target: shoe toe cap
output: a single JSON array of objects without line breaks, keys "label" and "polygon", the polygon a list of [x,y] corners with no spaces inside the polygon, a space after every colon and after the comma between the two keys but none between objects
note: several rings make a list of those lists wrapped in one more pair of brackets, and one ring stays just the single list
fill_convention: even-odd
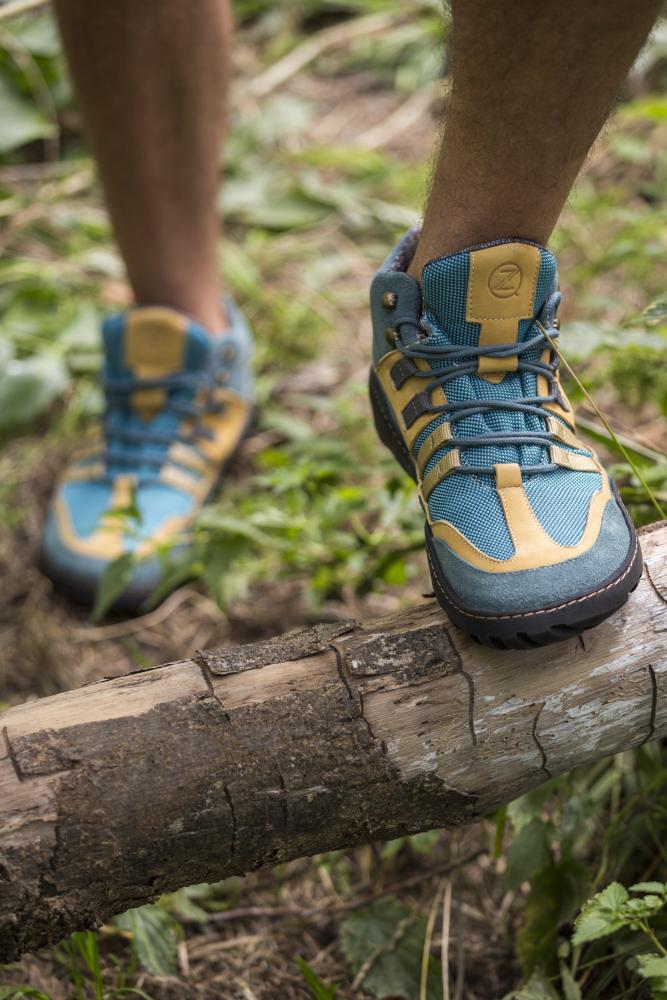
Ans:
[{"label": "shoe toe cap", "polygon": [[[58,587],[63,592],[76,601],[89,605],[94,603],[98,584],[113,560],[84,554],[74,550],[66,544],[59,532],[54,514],[51,510],[47,516],[42,535],[39,560],[41,569]],[[152,594],[160,582],[163,574],[163,566],[158,558],[150,558],[141,561],[133,570],[123,591],[114,604],[114,610],[137,610]]]},{"label": "shoe toe cap", "polygon": [[461,604],[463,610],[470,608],[483,614],[527,612],[531,610],[555,606],[594,592],[596,588],[604,588],[608,581],[617,579],[625,563],[629,562],[636,543],[634,534],[619,503],[612,497],[605,507],[597,539],[587,551],[559,563],[536,568],[503,572],[488,572],[473,566],[451,549],[444,540],[435,537],[431,538],[431,552],[438,562],[434,569],[452,596],[452,600]]},{"label": "shoe toe cap", "polygon": [[105,517],[112,505],[105,503],[104,489],[101,483],[71,484],[66,483],[57,490],[47,514],[41,540],[40,563],[43,570],[61,589],[75,599],[88,604],[93,602],[99,582],[110,565],[123,554],[137,552],[138,560],[121,595],[113,606],[118,610],[135,610],[153,593],[161,580],[164,570],[161,560],[150,551],[155,544],[175,538],[185,529],[192,513],[192,498],[158,484],[138,491],[137,502],[141,515],[139,520],[123,528],[122,523]]}]

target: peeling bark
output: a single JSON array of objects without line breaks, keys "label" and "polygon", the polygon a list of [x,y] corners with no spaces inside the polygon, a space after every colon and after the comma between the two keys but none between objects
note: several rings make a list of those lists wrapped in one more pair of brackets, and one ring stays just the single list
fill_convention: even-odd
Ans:
[{"label": "peeling bark", "polygon": [[0,714],[0,957],[4,962],[183,885],[220,879],[300,856],[438,827],[469,823],[553,775],[667,734],[667,524],[641,532],[647,571],[634,596],[618,614],[585,637],[529,652],[492,651],[476,646],[455,629],[432,601],[375,623],[346,622],[297,631],[271,641],[196,654],[192,659],[101,682]]}]

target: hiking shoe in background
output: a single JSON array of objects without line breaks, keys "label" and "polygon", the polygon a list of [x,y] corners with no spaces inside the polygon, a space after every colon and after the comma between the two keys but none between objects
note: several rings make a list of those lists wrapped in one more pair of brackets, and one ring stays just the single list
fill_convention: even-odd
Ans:
[{"label": "hiking shoe in background", "polygon": [[157,554],[175,540],[179,550],[187,546],[187,534],[197,513],[216,488],[249,425],[252,409],[251,334],[234,301],[226,300],[229,328],[216,337],[183,315],[164,307],[141,307],[107,320],[103,326],[104,361],[102,379],[106,400],[106,416],[65,471],[54,492],[44,528],[41,551],[41,567],[59,588],[83,603],[93,603],[99,581],[109,564],[127,552],[139,560],[124,591],[114,603],[114,610],[137,611],[160,583],[164,566]]}]

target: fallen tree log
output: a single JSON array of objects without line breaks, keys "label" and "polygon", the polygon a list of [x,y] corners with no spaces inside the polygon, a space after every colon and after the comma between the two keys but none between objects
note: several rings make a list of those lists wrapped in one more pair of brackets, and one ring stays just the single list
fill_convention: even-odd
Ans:
[{"label": "fallen tree log", "polygon": [[584,637],[528,652],[489,651],[472,643],[452,626],[433,602],[375,623],[346,622],[302,630],[267,642],[197,654],[191,659],[104,681],[0,713],[0,961],[6,961],[181,886],[244,873],[296,857],[427,829],[470,823],[553,775],[667,734],[667,524],[641,532],[646,571],[637,590],[620,613]]}]

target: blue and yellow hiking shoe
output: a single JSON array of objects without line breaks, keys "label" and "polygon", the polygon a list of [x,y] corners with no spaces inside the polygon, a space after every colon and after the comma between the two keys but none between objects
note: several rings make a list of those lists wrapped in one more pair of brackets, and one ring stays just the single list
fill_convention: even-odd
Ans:
[{"label": "blue and yellow hiking shoe", "polygon": [[640,579],[642,564],[637,538],[627,514],[594,453],[575,436],[572,410],[560,385],[554,340],[558,335],[556,313],[560,298],[555,259],[549,251],[528,241],[500,240],[433,260],[424,267],[421,285],[406,273],[419,233],[410,231],[372,281],[371,304],[374,328],[374,363],[369,387],[378,435],[417,483],[426,523],[427,551],[436,597],[453,622],[482,643],[501,648],[525,648],[567,638],[601,622],[623,604]]},{"label": "blue and yellow hiking shoe", "polygon": [[248,427],[252,411],[251,336],[246,323],[232,301],[226,301],[229,328],[217,337],[173,310],[158,307],[138,308],[106,321],[103,328],[104,353],[103,382],[107,405],[105,419],[63,474],[53,496],[42,537],[41,566],[51,579],[71,596],[88,604],[94,600],[97,584],[110,563],[129,552],[139,560],[114,609],[137,610],[159,584],[164,568],[158,555],[171,541],[184,548],[192,520],[213,491]]}]

